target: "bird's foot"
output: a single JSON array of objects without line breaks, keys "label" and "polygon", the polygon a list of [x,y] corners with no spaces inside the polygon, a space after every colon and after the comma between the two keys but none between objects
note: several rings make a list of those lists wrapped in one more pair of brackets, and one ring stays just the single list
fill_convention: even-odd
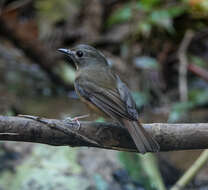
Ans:
[{"label": "bird's foot", "polygon": [[75,126],[77,126],[76,129],[77,130],[79,130],[81,126],[79,119],[81,119],[89,117],[89,114],[85,115],[79,116],[73,118],[69,117],[68,117],[64,119],[67,123],[69,121],[70,122],[74,122],[75,121],[77,125]]}]

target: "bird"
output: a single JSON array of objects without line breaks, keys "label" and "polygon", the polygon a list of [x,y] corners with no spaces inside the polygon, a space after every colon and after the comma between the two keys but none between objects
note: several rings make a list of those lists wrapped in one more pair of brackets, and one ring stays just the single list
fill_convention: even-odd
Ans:
[{"label": "bird", "polygon": [[147,152],[158,152],[160,149],[160,147],[156,140],[149,134],[145,130],[139,120],[139,115],[136,106],[136,104],[132,96],[130,91],[125,83],[121,81],[120,77],[115,73],[109,65],[108,61],[104,54],[99,51],[95,48],[89,45],[84,44],[80,44],[71,49],[61,48],[57,50],[67,56],[69,62],[71,62],[75,65],[76,69],[76,75],[74,84],[75,90],[81,100],[94,110],[103,113],[111,118],[122,126],[126,128],[133,140],[139,152],[143,154]]}]

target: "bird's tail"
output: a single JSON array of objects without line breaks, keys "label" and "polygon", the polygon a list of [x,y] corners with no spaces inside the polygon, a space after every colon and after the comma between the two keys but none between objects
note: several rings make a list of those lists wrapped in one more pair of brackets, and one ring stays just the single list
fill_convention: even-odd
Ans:
[{"label": "bird's tail", "polygon": [[147,133],[140,122],[138,121],[131,121],[124,119],[122,120],[124,125],[127,129],[133,139],[136,146],[140,153],[145,154],[143,153],[150,152],[158,152],[160,148],[158,143],[154,140],[152,136]]}]

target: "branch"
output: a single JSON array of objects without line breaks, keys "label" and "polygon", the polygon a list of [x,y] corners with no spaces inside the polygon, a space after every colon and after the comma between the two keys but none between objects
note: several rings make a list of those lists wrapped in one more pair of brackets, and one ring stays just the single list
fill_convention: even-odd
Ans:
[{"label": "branch", "polygon": [[207,163],[208,159],[208,150],[204,150],[206,151],[203,151],[199,157],[191,166],[177,182],[170,190],[180,190],[184,189],[185,186],[193,179],[203,166]]},{"label": "branch", "polygon": [[203,79],[208,82],[208,71],[205,69],[195,64],[188,64],[188,67],[189,71],[190,71]]},{"label": "branch", "polygon": [[187,75],[187,71],[188,63],[186,54],[187,52],[188,47],[194,35],[194,33],[192,31],[188,30],[185,34],[184,39],[183,39],[178,51],[178,55],[180,63],[179,66],[179,86],[180,100],[183,102],[187,101],[188,97],[188,88]]},{"label": "branch", "polygon": [[[137,150],[133,142],[126,129],[112,123],[90,122],[82,122],[78,129],[77,122],[71,122],[64,120],[49,119],[32,116],[28,116],[28,118],[22,117],[14,117],[0,116],[0,140],[9,141],[16,141],[40,143],[57,146],[65,146],[78,147],[82,146],[95,147],[118,150],[131,151],[136,152]],[[144,128],[155,138],[160,145],[162,151],[184,150],[193,149],[208,149],[208,124],[204,123],[192,124],[176,124],[154,123],[151,124],[143,124]]]}]

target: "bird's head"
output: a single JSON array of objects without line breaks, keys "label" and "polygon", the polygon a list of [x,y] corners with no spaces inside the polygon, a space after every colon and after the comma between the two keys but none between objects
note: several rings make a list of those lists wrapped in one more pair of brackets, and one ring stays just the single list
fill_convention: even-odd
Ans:
[{"label": "bird's head", "polygon": [[108,64],[107,60],[103,54],[93,47],[91,46],[82,44],[75,47],[70,50],[71,49],[66,49],[62,48],[58,49],[58,51],[66,55],[69,59],[69,61],[72,61],[75,65],[77,69],[87,66],[91,66],[96,65],[108,66]]}]

